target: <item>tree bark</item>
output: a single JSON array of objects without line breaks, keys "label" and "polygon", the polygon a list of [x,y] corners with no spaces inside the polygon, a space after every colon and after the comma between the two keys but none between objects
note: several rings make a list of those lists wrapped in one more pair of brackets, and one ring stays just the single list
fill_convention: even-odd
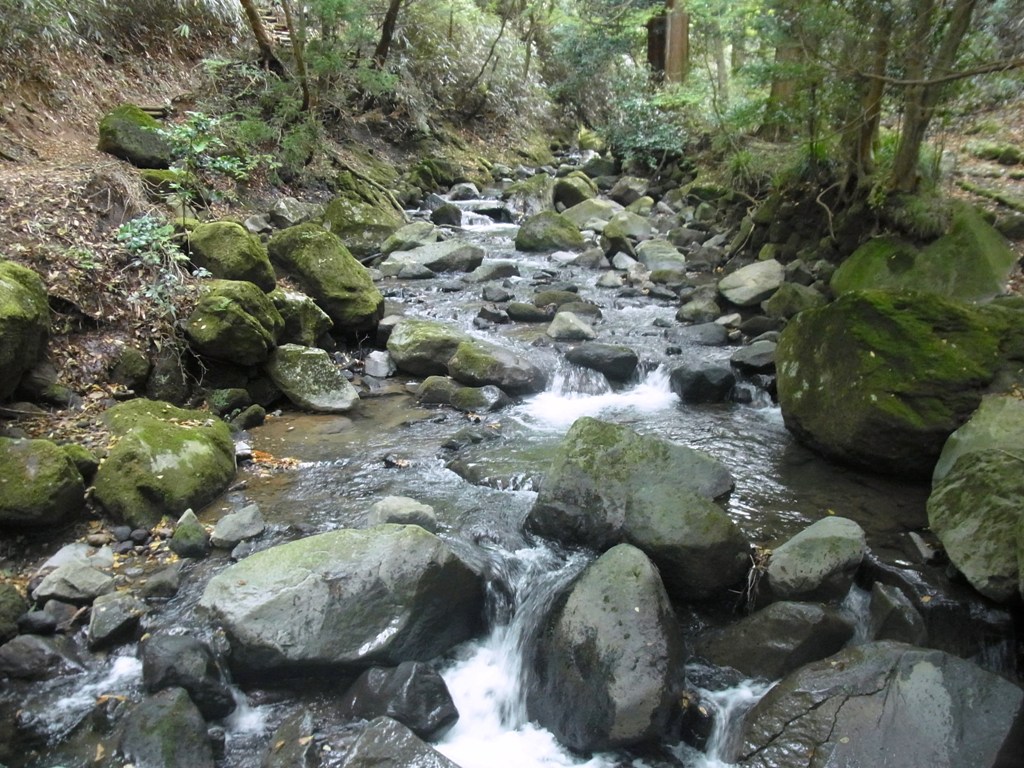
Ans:
[{"label": "tree bark", "polygon": [[311,105],[311,97],[304,56],[305,42],[304,28],[296,26],[292,12],[290,0],[280,0],[283,9],[291,40],[293,55],[302,93],[301,111],[308,111]]},{"label": "tree bark", "polygon": [[373,62],[378,69],[382,68],[386,62],[394,36],[400,9],[402,4],[402,0],[390,0],[388,8],[385,15],[380,38],[373,55]]},{"label": "tree bark", "polygon": [[262,66],[283,78],[287,78],[287,71],[275,52],[273,40],[262,21],[253,0],[240,0],[242,6],[258,47],[260,61]]},{"label": "tree bark", "polygon": [[874,171],[874,150],[878,135],[885,87],[884,77],[890,53],[892,30],[892,8],[884,3],[875,4],[868,44],[869,69],[862,84],[858,116],[850,120],[850,127],[846,134],[846,145],[851,153],[848,158],[850,173],[856,179],[865,178]]}]

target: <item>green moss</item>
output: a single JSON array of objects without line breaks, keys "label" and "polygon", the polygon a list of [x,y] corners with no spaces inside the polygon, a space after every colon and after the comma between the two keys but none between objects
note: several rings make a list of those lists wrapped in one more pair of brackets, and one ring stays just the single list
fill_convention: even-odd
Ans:
[{"label": "green moss", "polygon": [[580,250],[584,247],[584,240],[577,227],[568,219],[553,211],[544,211],[526,219],[520,227],[515,239],[516,249],[522,251],[544,251],[561,249]]},{"label": "green moss", "polygon": [[171,161],[171,153],[169,143],[155,132],[160,126],[157,121],[137,106],[130,104],[123,104],[105,115],[99,125],[99,149],[125,160],[140,168],[167,168]]},{"label": "green moss", "polygon": [[192,260],[197,266],[205,268],[217,278],[245,281],[255,284],[264,291],[272,291],[276,284],[276,277],[265,248],[258,238],[248,232],[239,224],[229,221],[218,221],[199,225],[190,232],[189,247]]},{"label": "green moss", "polygon": [[35,365],[42,353],[48,333],[50,316],[45,286],[39,276],[28,268],[6,261],[0,261],[0,402],[13,393],[23,373]]},{"label": "green moss", "polygon": [[338,177],[339,194],[326,207],[322,220],[327,229],[338,237],[355,256],[362,257],[379,252],[383,242],[406,222],[403,213],[394,206],[389,198],[379,190],[365,183],[349,172],[345,172]]},{"label": "green moss", "polygon": [[207,283],[205,290],[185,325],[186,334],[193,349],[202,356],[243,365],[257,364],[266,360],[284,327],[283,319],[269,298],[256,286],[250,282],[229,280],[215,280]]},{"label": "green moss", "polygon": [[82,477],[74,463],[60,447],[48,440],[31,440],[0,437],[0,525],[11,527],[45,527],[61,523],[84,508],[85,488]]}]

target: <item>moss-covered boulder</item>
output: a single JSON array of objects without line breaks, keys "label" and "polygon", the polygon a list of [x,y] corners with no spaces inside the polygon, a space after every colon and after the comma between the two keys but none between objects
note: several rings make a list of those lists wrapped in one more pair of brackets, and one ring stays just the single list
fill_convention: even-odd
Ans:
[{"label": "moss-covered boulder", "polygon": [[786,425],[799,439],[832,458],[875,471],[928,477],[948,436],[978,407],[983,391],[1008,367],[1021,368],[1024,311],[993,305],[976,307],[929,294],[873,292],[848,292],[828,306],[799,313],[782,332],[776,352],[778,395]]},{"label": "moss-covered boulder", "polygon": [[272,291],[276,284],[276,277],[265,248],[258,238],[248,232],[239,224],[229,221],[217,221],[199,225],[189,235],[189,245],[192,261],[198,266],[206,269],[216,278],[245,281],[255,284],[264,291]]},{"label": "moss-covered boulder", "polygon": [[624,211],[622,206],[609,200],[596,198],[583,201],[565,210],[562,214],[580,229],[592,229],[603,230],[608,221],[617,213]]},{"label": "moss-covered boulder", "polygon": [[373,283],[368,270],[357,261],[338,237],[312,222],[285,229],[277,234],[268,242],[268,252],[273,263],[290,273],[302,287],[330,317],[338,332],[353,333],[374,329],[383,315],[384,299]]},{"label": "moss-covered boulder", "polygon": [[155,131],[161,126],[156,120],[134,104],[122,104],[107,114],[100,120],[98,149],[125,160],[140,168],[168,168],[172,160],[171,148],[168,142]]},{"label": "moss-covered boulder", "polygon": [[138,399],[112,407],[103,416],[117,440],[97,472],[94,485],[96,501],[114,517],[136,527],[150,528],[166,515],[177,518],[188,508],[200,509],[227,488],[235,474],[234,447],[228,426],[205,411],[181,409],[162,402]]},{"label": "moss-covered boulder", "polygon": [[315,346],[318,340],[332,329],[333,323],[330,317],[308,296],[300,292],[276,289],[268,295],[284,321],[284,327],[279,337],[279,342],[297,344],[304,346]]},{"label": "moss-covered boulder", "polygon": [[358,394],[325,350],[286,343],[274,351],[266,365],[266,371],[274,383],[293,404],[303,409],[316,412],[341,413],[351,410],[359,400]]},{"label": "moss-covered boulder", "polygon": [[948,233],[922,248],[895,236],[872,239],[856,250],[835,272],[830,286],[836,294],[869,289],[930,292],[965,301],[987,300],[1003,291],[1016,259],[1005,238],[970,205],[959,203],[954,206],[952,224]]},{"label": "moss-covered boulder", "polygon": [[0,528],[37,528],[56,525],[65,522],[83,510],[85,501],[85,488],[82,476],[73,461],[62,448],[47,440],[12,439],[0,436]]},{"label": "moss-covered boulder", "polygon": [[43,353],[49,329],[49,309],[46,289],[40,277],[30,269],[8,261],[0,261],[0,402],[12,395],[23,375],[34,367]]},{"label": "moss-covered boulder", "polygon": [[5,643],[17,635],[18,631],[17,621],[29,608],[28,602],[18,589],[12,583],[0,582],[0,644]]},{"label": "moss-covered boulder", "polygon": [[551,176],[545,173],[539,173],[529,178],[515,182],[507,187],[502,196],[510,208],[523,216],[529,217],[545,211],[554,211],[554,205],[553,192],[555,181]]},{"label": "moss-covered boulder", "polygon": [[771,297],[761,302],[761,308],[768,317],[775,319],[789,319],[804,310],[822,306],[826,303],[825,296],[813,288],[796,283],[784,282]]},{"label": "moss-covered boulder", "polygon": [[450,326],[434,321],[408,318],[397,323],[388,339],[387,348],[399,369],[411,374],[424,377],[448,374],[448,363],[461,343],[470,339],[466,334]]},{"label": "moss-covered boulder", "polygon": [[119,751],[134,765],[168,768],[214,768],[215,762],[206,724],[202,715],[183,687],[172,687],[164,689],[136,704],[126,716],[120,739]]},{"label": "moss-covered boulder", "polygon": [[185,324],[186,335],[193,350],[203,357],[244,365],[258,364],[266,360],[284,327],[284,321],[269,297],[255,285],[249,282],[230,280],[214,280],[206,284],[203,293]]},{"label": "moss-covered boulder", "polygon": [[547,382],[547,376],[542,369],[526,358],[510,349],[476,339],[470,339],[459,344],[454,354],[448,361],[448,373],[457,381],[475,388],[493,384],[512,395],[535,393],[543,390]]},{"label": "moss-covered boulder", "polygon": [[591,179],[579,171],[574,171],[566,176],[556,180],[553,190],[553,198],[555,205],[566,209],[596,197],[598,193],[598,189]]},{"label": "moss-covered boulder", "polygon": [[520,227],[515,238],[515,246],[517,250],[530,252],[564,250],[582,250],[585,244],[578,228],[569,220],[560,214],[550,211],[543,211],[527,218]]},{"label": "moss-covered boulder", "polygon": [[961,456],[972,452],[991,449],[1017,453],[1024,451],[1024,399],[1015,394],[1002,395],[988,395],[983,398],[980,405],[967,422],[957,429],[946,441],[932,476],[933,484],[938,483],[947,475]]},{"label": "moss-covered boulder", "polygon": [[336,235],[351,253],[358,258],[378,253],[386,240],[407,222],[404,215],[384,193],[350,173],[346,172],[339,176],[339,194],[327,205],[323,217],[323,224],[331,232]]}]

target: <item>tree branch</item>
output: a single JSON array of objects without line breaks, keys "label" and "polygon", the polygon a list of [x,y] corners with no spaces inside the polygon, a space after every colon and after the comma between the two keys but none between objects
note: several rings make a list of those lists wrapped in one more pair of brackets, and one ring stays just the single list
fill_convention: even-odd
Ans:
[{"label": "tree branch", "polygon": [[882,81],[888,84],[900,86],[925,86],[942,84],[979,75],[1016,69],[1024,67],[1024,57],[1012,59],[1006,59],[988,63],[968,70],[953,72],[938,77],[921,79],[901,79],[855,69],[856,76],[866,79]]}]

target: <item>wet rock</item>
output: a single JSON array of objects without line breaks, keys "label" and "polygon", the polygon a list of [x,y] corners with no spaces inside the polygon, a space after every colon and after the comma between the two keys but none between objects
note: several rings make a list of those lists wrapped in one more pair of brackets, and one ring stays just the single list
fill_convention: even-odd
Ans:
[{"label": "wet rock", "polygon": [[686,257],[681,253],[667,240],[649,240],[639,243],[635,249],[637,260],[652,272],[656,270],[680,269],[685,267]]},{"label": "wet rock", "polygon": [[208,554],[210,545],[209,535],[192,510],[188,509],[177,521],[174,532],[169,542],[169,548],[181,558],[202,559]]},{"label": "wet rock", "polygon": [[824,760],[833,765],[898,765],[908,768],[933,768],[937,766],[968,766],[983,768],[1013,764],[1019,754],[1022,689],[964,660],[938,651],[921,649],[899,643],[883,642],[858,646],[798,670],[769,691],[746,718],[739,753],[729,758],[751,768],[817,766]]},{"label": "wet rock", "polygon": [[416,390],[416,399],[420,404],[429,405],[450,405],[452,396],[464,386],[446,376],[430,376],[423,381]]},{"label": "wet rock", "polygon": [[723,346],[729,343],[728,329],[721,322],[707,322],[672,330],[666,337],[683,344],[705,346]]},{"label": "wet rock", "polygon": [[484,250],[478,246],[458,240],[451,240],[423,245],[411,250],[393,252],[378,266],[385,277],[400,276],[404,269],[408,267],[426,268],[433,273],[454,272],[470,272],[481,265],[485,254]]},{"label": "wet rock", "polygon": [[853,625],[836,610],[818,604],[794,602],[776,602],[720,630],[707,633],[699,639],[694,649],[696,654],[719,666],[731,667],[746,676],[772,680],[780,678],[804,665],[827,657],[841,650],[854,633]]},{"label": "wet rock", "polygon": [[488,285],[483,288],[481,295],[483,301],[494,303],[502,303],[510,301],[514,298],[514,294],[506,288],[496,285]]},{"label": "wet rock", "polygon": [[171,148],[167,139],[156,132],[161,126],[154,118],[134,104],[122,104],[104,115],[99,124],[99,138],[98,149],[127,161],[138,168],[165,169],[169,167],[172,157]]},{"label": "wet rock", "polygon": [[180,588],[182,574],[181,574],[183,563],[179,561],[150,575],[141,588],[142,595],[147,598],[169,598],[174,596]]},{"label": "wet rock", "polygon": [[202,716],[185,691],[180,688],[169,688],[144,699],[128,713],[120,740],[120,751],[126,759],[143,768],[214,768],[215,763],[207,734],[207,728]]},{"label": "wet rock", "polygon": [[464,201],[478,199],[481,195],[479,190],[475,184],[471,182],[461,182],[452,186],[448,194],[449,199],[455,201]]},{"label": "wet rock", "polygon": [[567,746],[582,753],[654,741],[663,734],[680,685],[684,650],[674,613],[655,566],[639,549],[623,543],[611,549],[590,565],[571,589],[563,604],[553,612],[538,643],[533,667],[537,683],[530,687],[527,701],[530,717],[549,729]]},{"label": "wet rock", "polygon": [[409,661],[392,668],[374,667],[365,671],[345,693],[340,703],[341,710],[346,716],[368,720],[384,716],[394,719],[411,730],[418,738],[429,739],[446,730],[458,720],[459,714],[443,679],[435,670],[423,663]]},{"label": "wet rock", "polygon": [[[511,277],[516,277],[520,275],[519,267],[515,262],[507,260],[485,260],[475,269],[463,278],[467,283],[481,283],[494,280],[495,281]],[[508,299],[492,299],[499,301]]]},{"label": "wet rock", "polygon": [[849,590],[855,574],[867,550],[864,531],[854,521],[840,517],[826,517],[806,528],[773,551],[767,569],[767,577],[772,593],[780,599],[801,600],[840,600]]},{"label": "wet rock", "polygon": [[397,721],[387,717],[380,717],[371,721],[352,747],[344,763],[344,768],[429,768],[458,768],[458,766],[428,744],[420,739],[409,729]]},{"label": "wet rock", "polygon": [[487,324],[507,324],[512,321],[507,312],[494,306],[484,305],[480,310],[476,318],[474,320],[474,324],[478,321]]},{"label": "wet rock", "polygon": [[425,245],[438,242],[442,234],[432,222],[414,221],[402,227],[384,241],[381,250],[385,256],[396,251],[410,251]]},{"label": "wet rock", "polygon": [[448,375],[448,362],[455,353],[460,344],[469,338],[466,334],[442,323],[426,320],[406,319],[399,322],[394,328],[387,342],[387,349],[400,370],[417,376]]},{"label": "wet rock", "polygon": [[730,364],[745,374],[772,374],[775,370],[775,364],[776,342],[766,341],[756,341],[747,346],[742,347],[732,354],[730,358]]},{"label": "wet rock", "polygon": [[670,385],[673,391],[685,403],[698,404],[727,402],[736,382],[735,374],[729,367],[713,365],[697,368],[684,365],[672,369],[670,375]]},{"label": "wet rock", "polygon": [[596,338],[597,334],[591,326],[572,312],[558,310],[545,333],[552,338],[561,341],[577,341],[592,340]]},{"label": "wet rock", "polygon": [[383,316],[384,301],[365,267],[358,262],[339,239],[316,224],[308,223],[282,230],[268,241],[268,256],[274,264],[292,275],[305,293],[312,297],[331,319],[337,331],[352,332],[372,329]]},{"label": "wet rock", "polygon": [[201,296],[184,327],[191,347],[201,356],[244,366],[265,362],[285,325],[283,319],[266,294],[250,282],[226,280],[215,280],[204,283]]},{"label": "wet rock", "polygon": [[83,668],[71,640],[63,636],[46,637],[32,634],[23,634],[15,637],[0,647],[0,676],[20,680],[45,680],[57,675],[78,672]]},{"label": "wet rock", "polygon": [[143,682],[147,691],[153,693],[167,689],[184,689],[203,717],[207,719],[219,719],[225,717],[235,710],[236,704],[229,686],[222,680],[219,668],[213,654],[207,645],[194,636],[159,633],[148,637],[141,646]]},{"label": "wet rock", "polygon": [[537,306],[531,303],[518,302],[512,301],[507,305],[506,310],[511,320],[518,322],[532,322],[536,323],[549,322],[552,320],[555,314],[553,306]]},{"label": "wet rock", "polygon": [[463,214],[461,209],[457,206],[451,203],[446,203],[431,211],[430,220],[433,224],[440,226],[444,226],[461,227]]},{"label": "wet rock", "polygon": [[80,513],[85,505],[85,486],[79,470],[65,451],[50,441],[38,439],[14,439],[0,436],[0,528],[41,528],[58,525]]},{"label": "wet rock", "polygon": [[927,632],[923,618],[903,592],[898,588],[876,582],[872,585],[869,617],[868,638],[872,640],[891,640],[920,646],[926,644]]},{"label": "wet rock", "polygon": [[306,410],[327,413],[344,413],[350,411],[360,399],[355,389],[325,350],[288,344],[276,349],[266,364],[265,369],[275,384],[295,406]]},{"label": "wet rock", "polygon": [[310,297],[300,292],[281,289],[276,289],[268,295],[282,318],[284,325],[278,336],[278,343],[283,344],[291,343],[306,346],[315,346],[318,340],[332,329],[333,321]]},{"label": "wet rock", "polygon": [[399,496],[387,496],[373,504],[370,508],[367,517],[367,526],[373,526],[389,523],[405,525],[417,525],[432,533],[436,532],[438,528],[438,521],[434,508],[409,497]]},{"label": "wet rock", "polygon": [[230,513],[221,518],[216,524],[210,538],[211,545],[219,548],[232,549],[242,541],[256,537],[263,533],[266,527],[265,522],[257,504],[249,504],[236,512]]},{"label": "wet rock", "polygon": [[493,385],[486,385],[482,387],[463,387],[452,393],[450,400],[450,405],[458,410],[468,413],[488,413],[500,410],[512,404],[511,397],[498,387]]},{"label": "wet rock", "polygon": [[511,349],[477,339],[469,339],[460,343],[448,362],[448,374],[461,383],[474,387],[493,385],[513,395],[541,392],[547,383],[547,375],[541,368]]},{"label": "wet rock", "polygon": [[793,282],[784,282],[772,296],[761,303],[761,308],[769,318],[778,319],[789,319],[804,310],[822,306],[826,303],[825,297],[818,290]]},{"label": "wet rock", "polygon": [[587,342],[574,347],[566,352],[566,358],[572,363],[601,372],[609,379],[615,381],[626,381],[632,378],[636,372],[639,361],[637,354],[631,348],[621,345]]},{"label": "wet rock", "polygon": [[5,643],[16,635],[19,630],[19,619],[28,611],[28,603],[22,595],[14,585],[6,582],[0,582],[0,643]]},{"label": "wet rock", "polygon": [[114,581],[113,577],[90,564],[82,561],[71,561],[57,568],[46,576],[43,580],[32,592],[32,596],[35,601],[43,601],[54,599],[78,605],[88,604],[101,595],[114,591]]},{"label": "wet rock", "polygon": [[115,592],[99,596],[92,604],[87,635],[88,647],[94,650],[113,646],[130,640],[137,630],[141,617],[150,611],[147,605],[131,594]]},{"label": "wet rock", "polygon": [[235,474],[234,444],[226,423],[211,418],[208,412],[176,408],[167,404],[139,399],[120,404],[106,411],[104,418],[119,439],[98,471],[95,480],[95,499],[114,517],[140,528],[154,525],[164,516],[179,517],[187,508],[201,508],[227,488]]},{"label": "wet rock", "polygon": [[564,216],[553,211],[545,211],[531,216],[523,221],[516,235],[515,246],[517,250],[529,252],[564,250],[581,251],[584,247],[584,240],[575,224]]},{"label": "wet rock", "polygon": [[[562,215],[570,221],[579,229],[595,229],[602,230],[607,222],[617,213],[623,210],[623,206],[608,200],[594,198],[581,202],[563,211]],[[598,221],[599,225],[595,226]]]},{"label": "wet rock", "polygon": [[709,323],[721,316],[722,312],[720,307],[713,297],[705,296],[700,296],[685,302],[676,313],[676,319],[681,322],[694,323]]},{"label": "wet rock", "polygon": [[246,231],[242,225],[229,221],[216,221],[199,225],[189,232],[188,245],[191,260],[196,266],[206,269],[215,278],[233,281],[246,281],[255,285],[264,292],[273,290],[276,285],[276,277],[265,247],[258,238]]},{"label": "wet rock", "polygon": [[53,614],[45,610],[33,610],[22,613],[17,620],[17,631],[23,634],[50,635],[54,634],[58,628],[58,620]]},{"label": "wet rock", "polygon": [[383,525],[370,529],[348,529],[317,535],[258,552],[219,573],[207,585],[201,602],[225,628],[232,647],[232,662],[240,673],[252,676],[274,671],[332,667],[350,670],[372,665],[433,658],[472,636],[479,627],[483,593],[477,576],[439,539],[418,526]]},{"label": "wet rock", "polygon": [[719,293],[728,301],[736,306],[745,307],[756,306],[773,295],[784,282],[784,268],[778,261],[772,259],[758,262],[740,268],[720,280],[718,286]]},{"label": "wet rock", "polygon": [[305,708],[284,719],[271,736],[268,749],[260,764],[260,768],[318,768],[322,764],[319,752],[321,745],[317,743],[316,736],[318,731],[312,713]]}]

